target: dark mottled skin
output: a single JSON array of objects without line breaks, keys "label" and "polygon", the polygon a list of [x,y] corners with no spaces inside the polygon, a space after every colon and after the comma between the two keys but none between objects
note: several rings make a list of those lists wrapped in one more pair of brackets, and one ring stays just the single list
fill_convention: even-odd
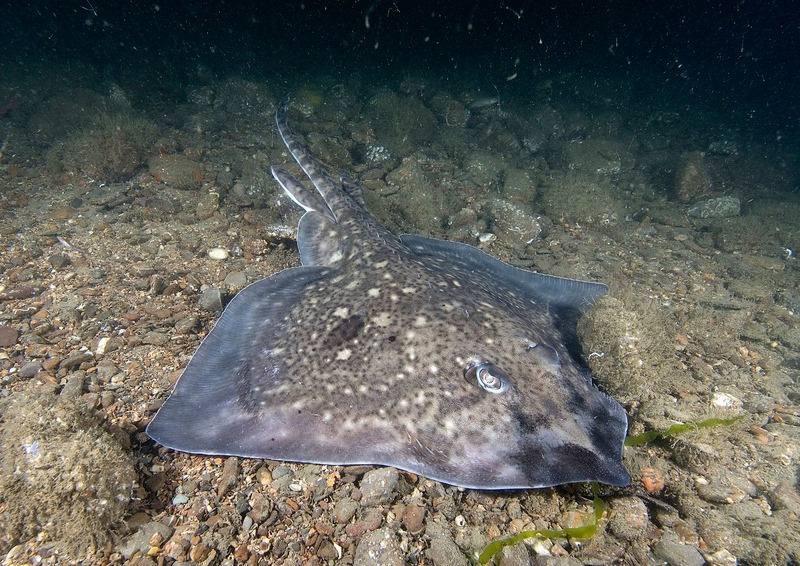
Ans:
[{"label": "dark mottled skin", "polygon": [[[299,225],[298,240],[303,267],[281,272],[250,286],[235,298],[193,358],[171,395],[147,430],[158,442],[178,450],[332,464],[366,463],[391,465],[455,485],[488,489],[540,487],[585,480],[624,486],[630,480],[620,461],[627,423],[623,408],[595,388],[581,361],[574,357],[574,321],[588,304],[606,291],[602,285],[535,274],[508,266],[469,246],[413,236],[396,237],[381,226],[364,208],[358,184],[336,182],[308,153],[289,126],[287,104],[277,114],[278,129],[288,149],[323,198],[308,191],[286,171],[275,167],[272,173],[287,193],[307,211]],[[503,389],[492,393],[475,379],[478,367],[486,367]]]}]

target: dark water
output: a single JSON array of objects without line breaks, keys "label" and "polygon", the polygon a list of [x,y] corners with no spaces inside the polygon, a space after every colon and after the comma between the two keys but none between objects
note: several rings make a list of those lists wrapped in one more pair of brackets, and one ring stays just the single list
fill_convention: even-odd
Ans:
[{"label": "dark water", "polygon": [[218,76],[280,77],[289,84],[322,74],[344,77],[357,71],[376,84],[407,73],[425,73],[451,89],[471,83],[490,94],[525,98],[543,74],[575,73],[589,81],[609,82],[609,89],[631,89],[641,103],[716,110],[727,127],[751,130],[766,138],[794,142],[798,127],[800,74],[797,65],[800,54],[800,10],[794,2],[672,2],[666,3],[485,1],[421,3],[398,0],[311,2],[109,2],[101,0],[73,0],[65,2],[6,3],[1,9],[3,31],[0,41],[0,76],[6,81],[48,63],[73,68],[88,82],[113,80],[132,90],[153,90],[166,100],[177,101],[197,79],[198,65]]}]

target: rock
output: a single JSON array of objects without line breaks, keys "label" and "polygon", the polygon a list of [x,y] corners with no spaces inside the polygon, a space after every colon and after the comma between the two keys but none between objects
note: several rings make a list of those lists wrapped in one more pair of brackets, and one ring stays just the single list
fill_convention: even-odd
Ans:
[{"label": "rock", "polygon": [[546,235],[545,221],[542,216],[529,214],[525,211],[524,207],[517,203],[502,199],[495,198],[489,201],[488,205],[490,213],[493,219],[492,228],[494,233],[499,237],[501,242],[515,250],[522,250],[531,243],[539,240]]},{"label": "rock", "polygon": [[358,503],[349,497],[345,497],[337,502],[334,509],[334,517],[337,523],[343,524],[349,522],[355,514],[358,509]]},{"label": "rock", "polygon": [[500,554],[501,556],[500,563],[504,566],[530,566],[531,562],[527,548],[524,542],[522,542],[503,548]]},{"label": "rock", "polygon": [[218,497],[221,497],[227,493],[229,489],[235,485],[238,479],[240,468],[239,459],[236,457],[230,457],[225,460],[223,468],[222,474],[217,487],[217,493]]},{"label": "rock", "polygon": [[425,507],[414,503],[411,503],[404,508],[402,515],[401,520],[407,531],[412,534],[419,534],[424,530],[425,526],[424,522],[426,510]]},{"label": "rock", "polygon": [[714,477],[710,479],[699,477],[695,481],[695,487],[699,496],[706,501],[715,503],[730,504],[739,503],[748,498],[747,492],[729,478],[718,478]]},{"label": "rock", "polygon": [[231,292],[236,292],[244,288],[247,284],[247,278],[245,273],[240,271],[231,272],[225,277],[224,284]]},{"label": "rock", "polygon": [[769,494],[769,499],[773,509],[777,511],[782,510],[787,510],[796,515],[800,516],[800,496],[791,483],[785,481],[778,484]]},{"label": "rock", "polygon": [[663,560],[670,566],[704,566],[705,560],[697,548],[670,541],[660,540],[654,546],[654,552],[657,557]]},{"label": "rock", "polygon": [[260,524],[269,517],[273,510],[274,506],[273,502],[261,493],[256,491],[252,495],[250,503],[251,508],[249,513],[252,519],[256,524]]},{"label": "rock", "polygon": [[588,139],[582,141],[566,143],[563,148],[570,170],[581,173],[605,177],[617,174],[621,172],[630,170],[635,161],[626,144],[614,140],[604,139]]},{"label": "rock", "polygon": [[19,335],[19,331],[11,327],[3,325],[0,325],[0,347],[8,347],[12,346],[17,343]]},{"label": "rock", "polygon": [[169,341],[169,336],[163,332],[153,331],[148,331],[141,339],[143,344],[158,346],[165,344]]},{"label": "rock", "polygon": [[27,379],[35,376],[40,370],[42,366],[40,362],[36,361],[29,361],[22,366],[17,373],[18,376],[23,379]]},{"label": "rock", "polygon": [[373,470],[365,474],[360,485],[360,490],[362,494],[361,505],[367,507],[388,503],[394,500],[399,481],[399,473],[397,469],[389,467]]},{"label": "rock", "polygon": [[426,556],[436,565],[463,566],[468,566],[468,561],[466,557],[455,543],[452,537],[448,531],[438,523],[428,522],[426,529],[426,535],[430,541]]},{"label": "rock", "polygon": [[146,554],[153,545],[151,541],[157,540],[166,541],[172,536],[173,528],[158,522],[154,521],[143,525],[134,533],[129,537],[123,541],[119,548],[119,552],[128,560],[136,551],[142,554]]},{"label": "rock", "polygon": [[689,203],[694,202],[703,197],[709,195],[712,191],[712,179],[704,155],[700,152],[693,152],[686,157],[683,164],[677,169],[675,178],[674,191],[676,199],[680,202],[685,203]]},{"label": "rock", "polygon": [[738,562],[737,558],[731,552],[726,549],[722,549],[713,553],[705,555],[708,566],[736,566]]},{"label": "rock", "polygon": [[613,501],[612,506],[613,512],[609,521],[609,526],[612,532],[621,539],[627,541],[634,541],[648,535],[649,516],[647,508],[643,501],[639,497],[630,497],[621,497]]},{"label": "rock", "polygon": [[174,326],[175,331],[179,334],[188,334],[192,332],[197,326],[199,322],[198,318],[194,316],[190,316],[182,318],[175,323]]},{"label": "rock", "polygon": [[201,297],[198,301],[198,305],[201,309],[212,312],[222,312],[223,309],[220,289],[216,287],[207,287],[202,293]]},{"label": "rock", "polygon": [[202,180],[202,170],[199,164],[186,156],[175,154],[170,155],[158,155],[151,158],[149,162],[149,171],[157,181],[181,189],[194,189],[198,188]]},{"label": "rock", "polygon": [[740,199],[730,196],[724,196],[722,197],[714,198],[699,202],[688,209],[687,215],[692,218],[699,218],[703,219],[710,218],[722,218],[739,216],[741,207]]},{"label": "rock", "polygon": [[93,359],[93,354],[89,351],[81,351],[67,357],[60,362],[59,368],[64,368],[69,369],[74,368],[79,366],[83,363]]},{"label": "rock", "polygon": [[49,262],[52,267],[57,270],[61,269],[71,264],[70,258],[61,254],[54,254],[49,258]]},{"label": "rock", "polygon": [[353,566],[403,566],[405,563],[400,551],[396,535],[392,529],[388,528],[382,528],[364,535],[359,542],[356,548]]},{"label": "rock", "polygon": [[196,208],[196,214],[199,220],[205,220],[209,218],[218,210],[220,201],[219,193],[215,191],[211,191],[202,197],[198,202]]}]

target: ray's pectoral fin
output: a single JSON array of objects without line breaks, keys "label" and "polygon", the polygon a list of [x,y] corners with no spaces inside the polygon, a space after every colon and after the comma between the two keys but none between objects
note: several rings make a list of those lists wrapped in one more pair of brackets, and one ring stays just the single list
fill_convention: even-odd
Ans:
[{"label": "ray's pectoral fin", "polygon": [[322,267],[300,267],[285,270],[248,286],[232,300],[215,326],[202,343],[178,381],[172,394],[162,406],[147,428],[146,433],[157,442],[170,448],[191,453],[217,454],[264,457],[264,435],[268,434],[269,422],[265,422],[258,412],[258,398],[253,395],[254,386],[266,391],[280,386],[280,379],[287,379],[280,356],[273,352],[278,347],[275,341],[281,338],[291,323],[287,318],[293,306],[300,301],[305,290],[334,273],[333,269]]}]

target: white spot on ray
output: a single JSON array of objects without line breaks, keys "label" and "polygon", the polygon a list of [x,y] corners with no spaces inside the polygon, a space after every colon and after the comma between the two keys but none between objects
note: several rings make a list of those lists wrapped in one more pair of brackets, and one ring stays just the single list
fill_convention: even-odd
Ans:
[{"label": "white spot on ray", "polygon": [[350,358],[352,354],[352,350],[348,348],[344,348],[337,353],[336,358],[337,360],[344,361],[349,359]]},{"label": "white spot on ray", "polygon": [[346,307],[340,307],[336,309],[335,310],[333,314],[338,317],[343,319],[348,317],[349,313],[349,309]]},{"label": "white spot on ray", "polygon": [[386,312],[382,312],[377,315],[371,319],[373,324],[378,327],[384,328],[389,326],[391,323],[391,317],[390,313]]},{"label": "white spot on ray", "polygon": [[367,295],[370,297],[378,297],[380,293],[380,289],[375,287],[373,287],[367,291]]}]

